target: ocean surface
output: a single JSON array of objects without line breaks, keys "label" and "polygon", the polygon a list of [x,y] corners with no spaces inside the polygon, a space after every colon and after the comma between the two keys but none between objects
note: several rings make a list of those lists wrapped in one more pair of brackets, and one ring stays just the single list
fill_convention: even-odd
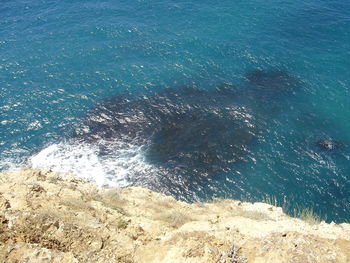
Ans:
[{"label": "ocean surface", "polygon": [[350,220],[350,2],[342,0],[208,1],[181,0],[59,1],[2,0],[0,4],[0,169],[4,171],[23,167],[44,168],[75,173],[95,181],[101,185],[121,186],[139,185],[189,201],[209,200],[214,197],[221,197],[255,201],[274,198],[281,204],[288,202],[287,212],[293,214],[294,209],[309,208],[328,221],[342,222]]}]

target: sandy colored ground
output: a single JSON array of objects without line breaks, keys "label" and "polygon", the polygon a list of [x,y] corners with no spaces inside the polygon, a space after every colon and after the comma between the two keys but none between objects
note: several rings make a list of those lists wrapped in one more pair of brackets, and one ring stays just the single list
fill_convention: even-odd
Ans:
[{"label": "sandy colored ground", "polygon": [[211,203],[187,204],[142,188],[101,188],[78,177],[46,171],[24,170],[20,171],[0,174],[0,262],[36,263],[47,262],[106,262],[165,263],[258,262],[303,262],[350,262],[350,224],[311,224],[285,215],[280,208],[261,203],[253,204],[230,200],[222,200]]}]

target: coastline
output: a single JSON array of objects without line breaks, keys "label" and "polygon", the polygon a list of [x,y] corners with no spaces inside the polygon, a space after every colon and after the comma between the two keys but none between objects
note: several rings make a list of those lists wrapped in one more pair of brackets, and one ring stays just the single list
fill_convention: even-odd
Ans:
[{"label": "coastline", "polygon": [[207,203],[188,204],[149,190],[137,187],[119,188],[103,188],[74,175],[38,170],[26,170],[0,173],[0,262],[156,262],[224,262],[350,262],[350,224],[318,223],[312,224],[284,214],[281,208],[262,203],[249,203],[225,199]]}]

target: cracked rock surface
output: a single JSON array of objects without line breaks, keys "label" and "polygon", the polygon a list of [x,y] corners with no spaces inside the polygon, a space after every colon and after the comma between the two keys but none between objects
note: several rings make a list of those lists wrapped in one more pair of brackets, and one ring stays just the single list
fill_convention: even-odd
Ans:
[{"label": "cracked rock surface", "polygon": [[189,262],[193,263],[230,262],[244,263],[257,262],[350,262],[350,224],[327,224],[323,222],[314,224],[286,216],[280,208],[261,203],[244,203],[232,200],[220,200],[215,202],[188,204],[146,189],[134,187],[126,188],[102,188],[76,176],[41,170],[20,170],[22,171],[0,173],[0,262],[22,263],[65,262],[91,262],[166,263]]}]

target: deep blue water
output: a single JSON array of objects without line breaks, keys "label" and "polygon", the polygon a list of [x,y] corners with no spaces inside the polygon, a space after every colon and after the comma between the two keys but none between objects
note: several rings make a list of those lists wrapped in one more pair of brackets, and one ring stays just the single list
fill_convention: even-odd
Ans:
[{"label": "deep blue water", "polygon": [[[103,184],[122,186],[133,184],[145,186],[190,201],[207,199],[214,196],[256,201],[273,195],[279,200],[288,200],[292,207],[309,207],[329,221],[350,221],[350,2],[342,0],[218,1],[169,1],[47,1],[3,0],[0,4],[0,170],[8,170],[29,166],[74,172]],[[336,142],[335,149],[323,149],[317,144],[321,139]]]}]

